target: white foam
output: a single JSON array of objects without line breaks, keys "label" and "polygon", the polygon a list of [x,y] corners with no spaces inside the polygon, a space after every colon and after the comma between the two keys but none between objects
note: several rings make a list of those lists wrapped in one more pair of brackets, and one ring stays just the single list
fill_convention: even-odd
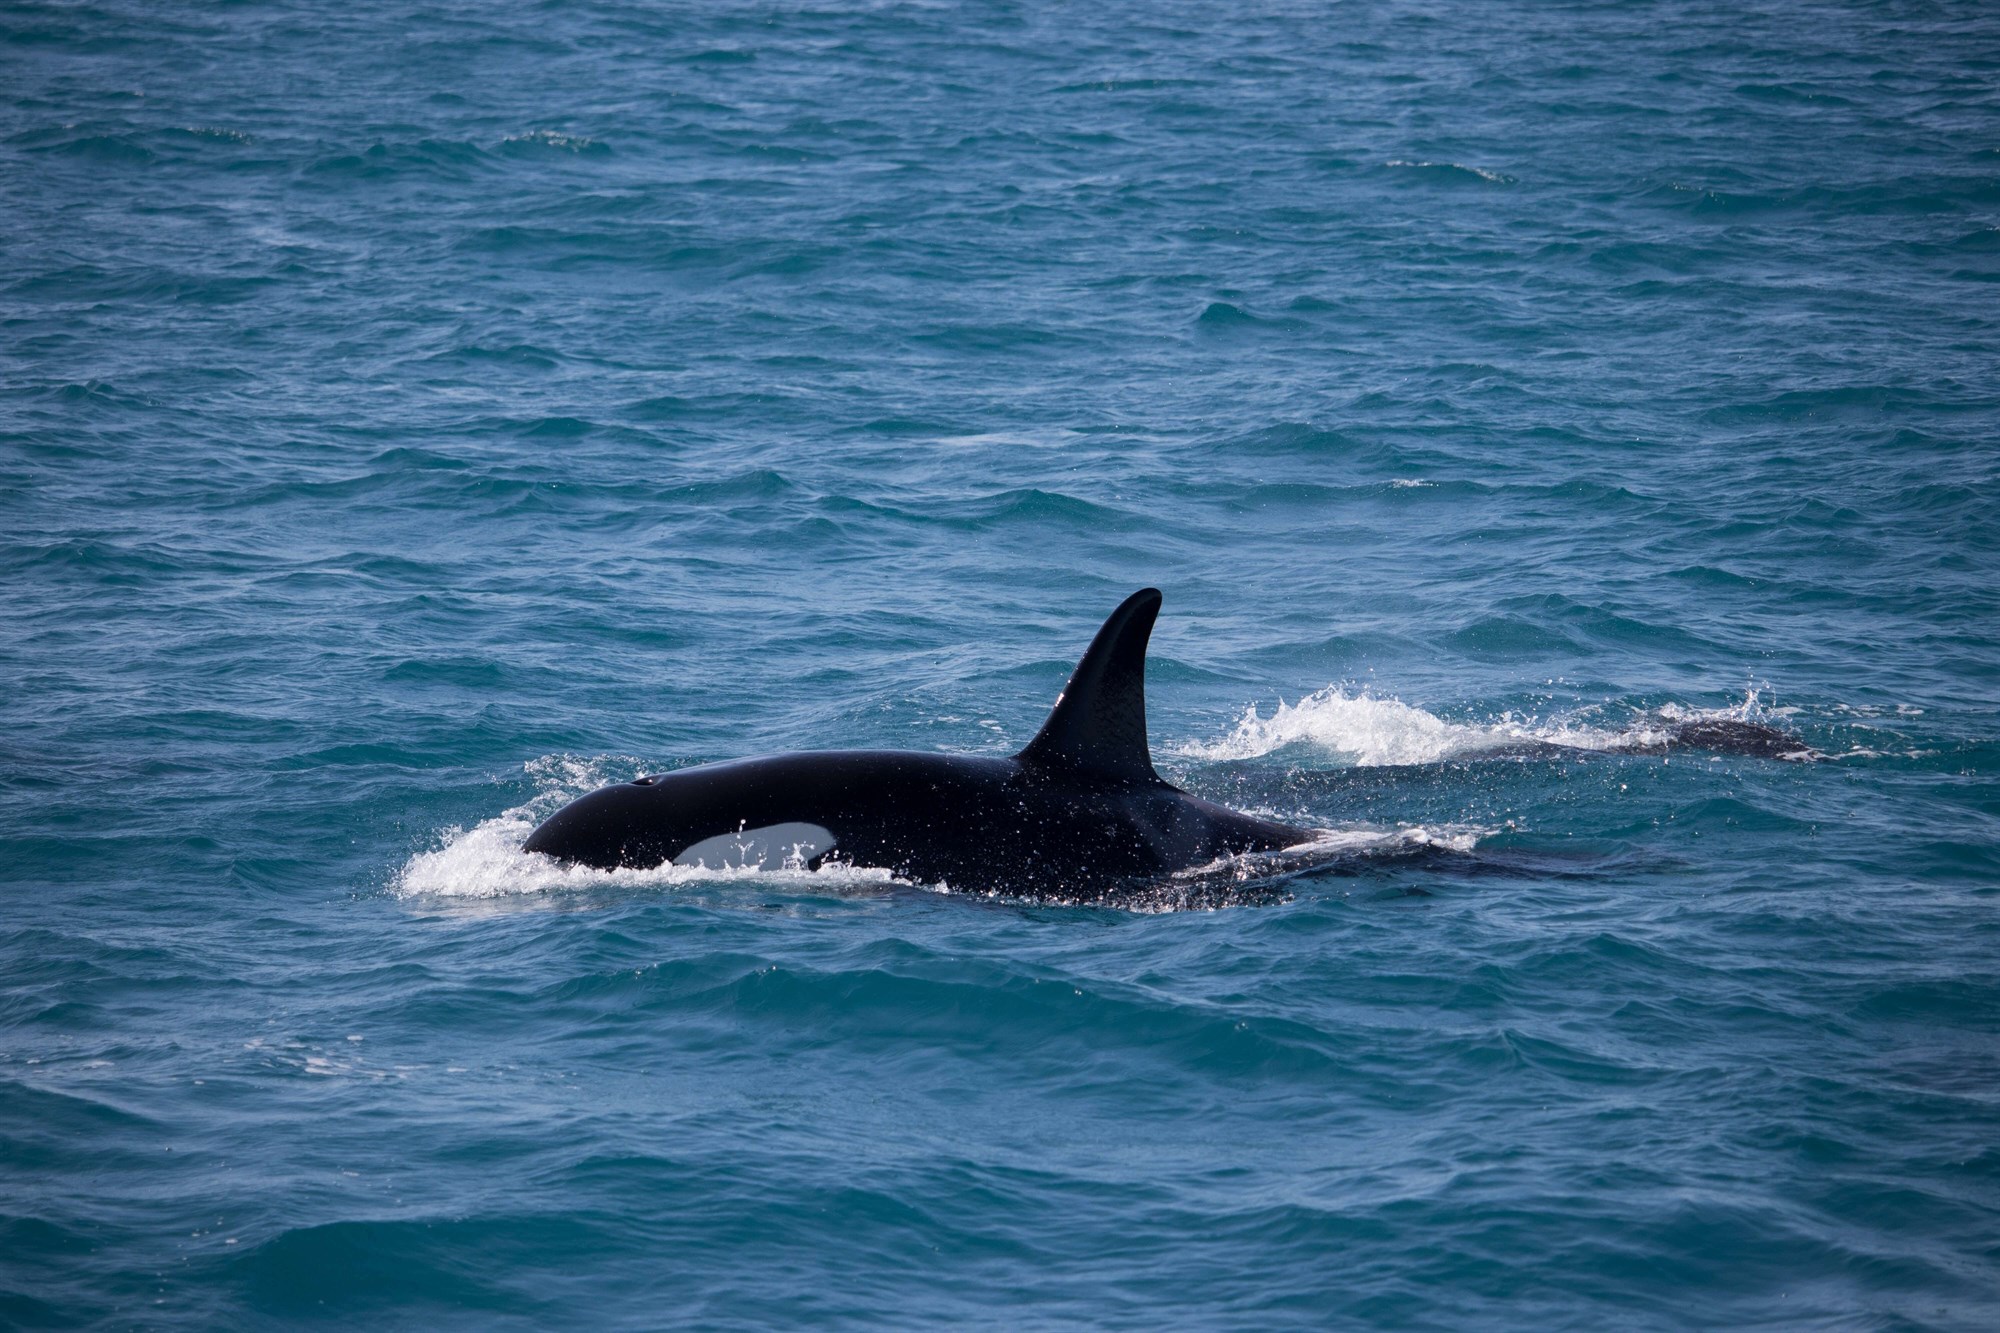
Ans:
[{"label": "white foam", "polygon": [[1789,711],[1761,707],[1754,689],[1740,703],[1722,709],[1695,709],[1669,704],[1655,712],[1611,725],[1593,722],[1583,713],[1542,718],[1506,714],[1489,722],[1453,722],[1394,698],[1332,685],[1290,704],[1280,700],[1268,718],[1251,704],[1228,734],[1212,741],[1185,742],[1174,750],[1185,757],[1210,761],[1251,760],[1291,747],[1308,748],[1358,767],[1431,764],[1531,744],[1552,744],[1574,749],[1603,750],[1655,747],[1669,743],[1680,726],[1699,721],[1752,721]]},{"label": "white foam", "polygon": [[570,135],[547,129],[539,129],[502,139],[504,144],[525,144],[538,145],[576,153],[581,153],[599,146],[597,141],[584,136]]},{"label": "white foam", "polygon": [[1409,765],[1431,763],[1472,750],[1491,747],[1500,737],[1490,728],[1455,724],[1397,700],[1329,686],[1290,705],[1280,700],[1271,716],[1263,716],[1255,704],[1247,708],[1229,734],[1211,742],[1190,742],[1177,747],[1178,754],[1205,760],[1243,760],[1257,758],[1288,747],[1305,746],[1344,758],[1358,766]]}]

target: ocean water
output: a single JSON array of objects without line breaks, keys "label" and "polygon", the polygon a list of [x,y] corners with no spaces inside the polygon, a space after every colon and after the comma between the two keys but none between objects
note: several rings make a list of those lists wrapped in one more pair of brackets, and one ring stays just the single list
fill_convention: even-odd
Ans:
[{"label": "ocean water", "polygon": [[[2000,13],[1986,3],[1390,3],[215,5],[91,0],[0,9],[0,1316],[7,1327],[1382,1327],[1992,1329],[2000,1319]],[[1008,753],[1031,736],[1102,615],[1148,583],[1167,594],[1149,663],[1151,739],[1162,771],[1203,796],[1327,830],[1333,862],[1211,911],[1107,910],[968,896],[868,873],[571,872],[517,850],[533,821],[599,782],[790,747]],[[1795,733],[1810,757],[1646,749],[1678,724],[1740,717]]]}]

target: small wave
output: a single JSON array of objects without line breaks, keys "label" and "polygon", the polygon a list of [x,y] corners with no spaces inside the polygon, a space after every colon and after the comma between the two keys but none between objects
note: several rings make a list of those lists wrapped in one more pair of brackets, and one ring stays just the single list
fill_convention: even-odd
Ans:
[{"label": "small wave", "polygon": [[1474,166],[1450,162],[1398,160],[1390,160],[1384,163],[1386,167],[1419,171],[1440,180],[1466,182],[1476,181],[1491,184],[1512,184],[1517,179],[1506,174]]},{"label": "small wave", "polygon": [[1229,302],[1210,302],[1195,320],[1197,327],[1206,331],[1215,332],[1234,330],[1297,331],[1306,329],[1308,325],[1296,318],[1260,316]]},{"label": "small wave", "polygon": [[210,126],[190,126],[175,127],[167,133],[199,140],[244,145],[254,142],[254,137],[246,132]]},{"label": "small wave", "polygon": [[501,141],[503,149],[514,150],[551,149],[580,155],[608,153],[608,146],[586,136],[571,135],[548,129],[538,129],[519,135],[506,137]]},{"label": "small wave", "polygon": [[46,151],[63,155],[95,159],[102,162],[138,165],[149,164],[157,160],[156,154],[142,144],[135,136],[119,134],[83,134],[48,146],[31,148],[30,151]]},{"label": "small wave", "polygon": [[1762,707],[1754,689],[1740,703],[1721,709],[1692,709],[1673,704],[1607,726],[1573,716],[1544,719],[1505,715],[1491,722],[1453,722],[1398,700],[1331,685],[1290,705],[1281,700],[1268,718],[1253,703],[1227,735],[1212,741],[1183,743],[1175,751],[1189,758],[1211,761],[1246,761],[1294,747],[1309,748],[1359,767],[1426,765],[1456,759],[1554,748],[1623,753],[1661,751],[1673,746],[1738,750],[1771,758],[1814,759],[1822,757],[1804,743],[1768,724],[1780,711]]}]

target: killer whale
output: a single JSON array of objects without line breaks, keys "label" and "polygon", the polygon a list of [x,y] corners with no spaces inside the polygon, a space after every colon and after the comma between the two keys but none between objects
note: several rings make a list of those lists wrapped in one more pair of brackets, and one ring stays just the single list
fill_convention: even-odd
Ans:
[{"label": "killer whale", "polygon": [[662,864],[815,868],[830,858],[957,890],[1088,902],[1229,856],[1283,849],[1312,841],[1311,831],[1238,813],[1186,793],[1163,780],[1152,765],[1145,718],[1144,660],[1162,594],[1148,587],[1125,599],[1098,630],[1035,738],[1010,757],[883,751],[802,752],[702,765],[600,788],[564,806],[530,834],[523,850],[602,869],[658,867]]}]

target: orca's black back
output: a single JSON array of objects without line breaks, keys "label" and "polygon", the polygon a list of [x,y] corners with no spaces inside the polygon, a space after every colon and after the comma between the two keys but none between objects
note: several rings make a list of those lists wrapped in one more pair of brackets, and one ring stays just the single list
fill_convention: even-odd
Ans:
[{"label": "orca's black back", "polygon": [[798,823],[824,828],[833,834],[831,857],[860,866],[884,868],[911,880],[985,893],[1091,898],[1135,880],[1153,879],[1230,854],[1294,845],[1307,837],[1302,831],[1237,814],[1159,783],[1107,784],[1039,770],[1018,760],[899,752],[804,752],[698,767],[601,789],[574,802],[535,831],[524,849],[603,868],[659,866],[709,837]]},{"label": "orca's black back", "polygon": [[1011,759],[888,751],[809,752],[709,765],[602,789],[574,801],[533,832],[524,849],[603,868],[655,866],[682,857],[708,865],[707,855],[764,858],[789,841],[796,858],[829,856],[925,882],[984,892],[1087,899],[1233,854],[1280,848],[1309,840],[1306,831],[1245,816],[1182,793],[1159,778],[1150,761],[1144,698],[1145,654],[1162,595],[1148,587],[1127,598],[1100,627],[1034,740]]}]

